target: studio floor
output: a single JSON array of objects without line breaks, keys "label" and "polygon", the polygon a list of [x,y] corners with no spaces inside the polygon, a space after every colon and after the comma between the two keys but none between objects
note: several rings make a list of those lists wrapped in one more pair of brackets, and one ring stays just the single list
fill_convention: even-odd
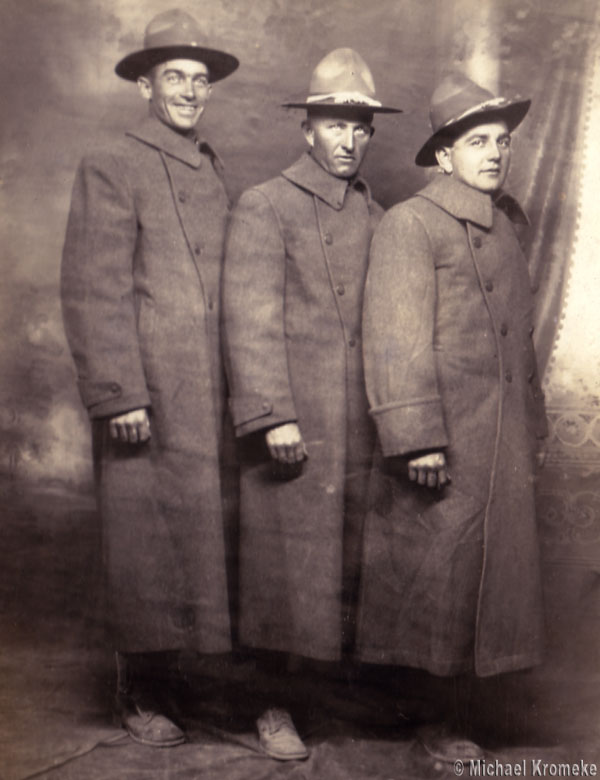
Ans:
[{"label": "studio floor", "polygon": [[[255,659],[241,655],[206,659],[182,658],[186,684],[180,712],[189,740],[177,748],[158,750],[133,743],[111,718],[112,676],[111,658],[103,643],[97,596],[99,529],[92,499],[49,484],[42,492],[4,481],[1,490],[2,543],[0,547],[0,779],[93,780],[179,780],[195,778],[217,780],[267,780],[271,778],[334,780],[394,780],[456,777],[454,767],[437,762],[422,746],[422,725],[435,703],[430,694],[396,670],[364,670],[350,675],[300,667],[284,678],[285,696],[296,703],[295,721],[311,752],[308,761],[279,763],[264,756],[259,749],[253,722],[269,699],[274,680]],[[600,774],[600,656],[595,629],[578,619],[565,601],[565,583],[581,575],[562,566],[546,569],[548,616],[551,626],[548,659],[540,669],[473,692],[471,715],[473,727],[486,751],[486,764],[480,766],[480,774],[491,776],[519,764],[528,776],[548,776],[585,761]],[[474,775],[467,765],[464,775]]]}]

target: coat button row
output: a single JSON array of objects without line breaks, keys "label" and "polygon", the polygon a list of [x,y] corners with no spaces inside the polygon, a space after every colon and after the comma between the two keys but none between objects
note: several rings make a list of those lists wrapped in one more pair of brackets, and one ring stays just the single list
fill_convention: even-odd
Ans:
[{"label": "coat button row", "polygon": [[507,335],[508,331],[508,327],[504,322],[501,326],[500,331],[501,335],[505,337]]},{"label": "coat button row", "polygon": [[200,255],[202,251],[202,247],[200,245],[196,244],[194,247],[194,253],[198,256]]},{"label": "coat button row", "polygon": [[487,281],[485,284],[485,289],[489,292],[493,291],[494,286],[492,281]]},{"label": "coat button row", "polygon": [[473,239],[473,246],[478,249],[482,247],[482,241],[481,237],[477,236],[476,235]]},{"label": "coat button row", "polygon": [[357,342],[356,343],[356,339],[352,338],[351,338],[348,343],[350,347],[355,347]]},{"label": "coat button row", "polygon": [[185,192],[183,191],[179,191],[178,196],[178,198],[179,202],[184,203],[186,202],[187,197]]},{"label": "coat button row", "polygon": [[513,382],[512,381],[512,375],[510,371],[506,371],[505,374],[505,380],[509,383]]},{"label": "coat button row", "polygon": [[333,242],[333,238],[331,234],[332,233],[325,233],[324,236],[324,240],[326,244],[331,245]]},{"label": "coat button row", "polygon": [[209,298],[208,303],[208,309],[212,311],[214,307],[214,302],[212,298]]},{"label": "coat button row", "polygon": [[345,294],[345,288],[343,284],[339,284],[336,288],[336,292],[341,296]]},{"label": "coat button row", "polygon": [[121,388],[119,384],[117,383],[112,383],[110,386],[110,392],[114,394],[116,394],[120,392]]}]

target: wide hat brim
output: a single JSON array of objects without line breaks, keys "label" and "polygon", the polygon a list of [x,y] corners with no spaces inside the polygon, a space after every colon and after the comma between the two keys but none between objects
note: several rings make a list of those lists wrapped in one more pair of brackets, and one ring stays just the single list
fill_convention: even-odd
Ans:
[{"label": "wide hat brim", "polygon": [[384,106],[375,106],[364,103],[347,103],[330,101],[316,102],[308,102],[286,102],[281,105],[286,108],[320,110],[338,114],[349,113],[383,113],[387,114],[396,113],[403,113],[402,109]]},{"label": "wide hat brim", "polygon": [[436,151],[445,137],[455,137],[465,132],[471,127],[488,122],[497,121],[504,121],[510,133],[518,126],[527,113],[531,104],[531,100],[520,100],[508,101],[504,106],[484,104],[480,107],[475,107],[470,111],[453,120],[447,122],[435,132],[431,136],[420,149],[415,158],[415,163],[420,166],[425,167],[437,165]]},{"label": "wide hat brim", "polygon": [[184,59],[201,62],[207,66],[209,73],[209,82],[213,83],[227,77],[238,68],[239,62],[236,57],[220,50],[190,45],[172,45],[160,47],[143,49],[132,53],[123,58],[115,67],[115,71],[120,77],[130,81],[136,81],[141,76],[145,75],[152,67],[169,60]]}]

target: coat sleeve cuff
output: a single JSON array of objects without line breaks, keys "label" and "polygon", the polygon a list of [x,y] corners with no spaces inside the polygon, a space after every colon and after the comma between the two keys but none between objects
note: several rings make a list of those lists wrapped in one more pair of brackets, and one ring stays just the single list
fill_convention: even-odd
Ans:
[{"label": "coat sleeve cuff", "polygon": [[289,422],[297,422],[297,417],[293,402],[289,399],[272,399],[256,397],[252,398],[232,398],[229,403],[237,438],[259,430],[270,428]]},{"label": "coat sleeve cuff", "polygon": [[114,381],[108,382],[92,382],[85,380],[79,380],[78,385],[83,404],[87,408],[90,418],[95,419],[103,417],[113,416],[136,409],[150,407],[151,403],[147,390],[141,390],[137,392],[125,391],[119,382]]},{"label": "coat sleeve cuff", "polygon": [[448,446],[448,438],[444,422],[442,405],[440,397],[433,397],[407,403],[391,403],[372,408],[371,413],[376,425],[383,455],[389,457],[424,450],[434,451]]}]

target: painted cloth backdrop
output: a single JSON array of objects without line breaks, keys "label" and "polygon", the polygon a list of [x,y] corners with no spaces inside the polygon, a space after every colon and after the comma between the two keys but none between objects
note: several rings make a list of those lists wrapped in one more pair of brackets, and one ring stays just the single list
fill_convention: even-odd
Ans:
[{"label": "painted cloth backdrop", "polygon": [[[231,197],[288,167],[304,150],[299,113],[280,108],[281,101],[305,96],[312,68],[327,51],[340,46],[354,46],[371,65],[381,100],[404,108],[404,114],[376,119],[376,133],[363,171],[377,201],[387,208],[424,187],[428,176],[412,162],[428,131],[427,102],[437,80],[450,67],[466,68],[473,53],[473,17],[485,22],[481,40],[492,47],[494,72],[503,92],[533,97],[532,111],[516,133],[508,190],[522,202],[533,224],[522,236],[536,285],[536,338],[545,387],[550,428],[548,464],[538,486],[538,510],[546,563],[547,614],[551,667],[542,668],[542,690],[556,689],[561,666],[580,674],[582,697],[597,671],[600,579],[600,342],[600,284],[597,267],[600,214],[599,167],[600,67],[595,0],[373,0],[367,4],[356,0],[185,0],[175,3],[165,0],[4,0],[0,5],[0,90],[4,114],[0,126],[0,219],[2,278],[0,292],[0,516],[10,515],[15,496],[28,507],[5,532],[6,549],[20,551],[3,563],[7,599],[3,599],[4,645],[20,647],[23,634],[29,643],[2,689],[15,739],[2,745],[0,764],[19,752],[29,771],[53,764],[57,754],[81,750],[81,729],[75,728],[72,715],[82,700],[57,708],[55,697],[69,679],[84,691],[90,671],[74,679],[71,665],[43,703],[40,693],[57,656],[47,653],[41,665],[32,651],[45,628],[57,641],[73,632],[77,600],[94,581],[97,528],[93,527],[90,428],[75,386],[75,373],[63,333],[58,292],[59,268],[73,178],[81,155],[137,122],[146,110],[134,86],[118,79],[112,69],[121,56],[140,47],[144,26],[153,15],[177,3],[202,21],[210,41],[236,54],[243,64],[235,75],[215,87],[202,130],[223,157]],[[54,594],[61,621],[49,623],[47,615],[23,628],[11,619],[30,601],[46,607],[47,570],[40,564],[45,550],[55,545],[61,551],[57,565],[60,593]],[[30,700],[13,693],[29,669],[36,687],[31,699],[38,721],[22,705]],[[60,546],[78,539],[87,554],[65,557]],[[398,750],[394,742],[380,769],[387,778]],[[39,518],[28,506],[42,495],[44,504]],[[572,726],[562,712],[556,717],[561,730]],[[197,773],[196,755],[191,751],[189,772]],[[528,719],[530,702],[525,695],[522,711]],[[224,750],[219,742],[213,750],[220,761]]]},{"label": "painted cloth backdrop", "polygon": [[[413,165],[414,155],[428,134],[427,101],[439,76],[452,67],[465,67],[469,51],[465,12],[494,5],[494,34],[501,91],[533,97],[531,113],[515,134],[513,164],[507,189],[521,200],[533,223],[523,238],[536,284],[536,339],[542,368],[548,363],[560,319],[578,209],[586,94],[594,65],[595,3],[590,0],[545,0],[504,0],[492,4],[463,0],[375,0],[367,5],[351,0],[300,0],[292,5],[276,0],[252,2],[202,0],[182,5],[202,21],[210,41],[236,54],[243,63],[236,74],[216,87],[202,129],[225,161],[229,191],[234,200],[244,188],[273,176],[296,159],[304,146],[297,112],[281,109],[279,101],[305,96],[312,67],[328,51],[339,46],[354,46],[370,63],[381,100],[404,108],[404,114],[376,119],[376,133],[364,170],[376,200],[386,208],[424,186],[427,174]],[[146,110],[134,86],[118,79],[112,69],[122,55],[139,47],[146,21],[170,4],[162,0],[109,0],[101,5],[73,0],[5,0],[0,11],[0,83],[4,108],[1,132],[0,182],[3,283],[0,292],[0,469],[2,490],[37,488],[91,493],[89,425],[77,395],[74,372],[63,331],[58,293],[59,266],[74,171],[82,154],[135,122]]]},{"label": "painted cloth backdrop", "polygon": [[[102,5],[66,0],[5,0],[0,11],[0,86],[5,107],[1,132],[1,215],[3,279],[0,310],[0,471],[9,481],[90,490],[89,429],[74,388],[74,374],[63,334],[58,297],[58,271],[72,181],[81,153],[136,121],[146,110],[134,87],[113,75],[114,64],[125,53],[138,48],[147,19],[169,5],[165,0],[110,0]],[[298,113],[279,108],[280,100],[304,96],[312,68],[324,53],[341,44],[355,47],[370,62],[380,97],[404,108],[405,114],[378,119],[376,135],[364,171],[376,199],[387,207],[422,187],[425,174],[413,165],[414,155],[428,131],[427,102],[437,78],[451,66],[464,66],[464,30],[459,12],[466,0],[376,1],[367,5],[350,0],[301,0],[291,6],[278,0],[243,2],[205,0],[183,5],[202,20],[211,41],[239,55],[243,65],[232,78],[216,86],[203,128],[225,161],[231,195],[236,198],[243,189],[273,175],[291,163],[303,148]],[[576,213],[575,201],[586,55],[593,32],[594,3],[586,0],[571,3],[504,0],[496,5],[502,90],[533,96],[533,109],[517,134],[510,188],[528,210],[533,226],[525,238],[537,284],[537,344],[543,367],[547,361],[557,322]]]}]

